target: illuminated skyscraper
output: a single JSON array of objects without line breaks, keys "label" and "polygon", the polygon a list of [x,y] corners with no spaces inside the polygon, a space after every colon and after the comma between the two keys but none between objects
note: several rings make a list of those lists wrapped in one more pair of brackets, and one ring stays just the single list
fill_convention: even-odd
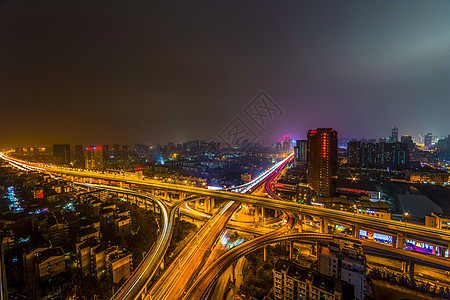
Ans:
[{"label": "illuminated skyscraper", "polygon": [[297,140],[296,145],[294,148],[294,165],[297,167],[303,164],[306,164],[307,160],[307,140]]},{"label": "illuminated skyscraper", "polygon": [[399,131],[398,128],[394,127],[392,130],[391,141],[392,143],[396,143],[400,140],[398,140],[398,135]]},{"label": "illuminated skyscraper", "polygon": [[427,133],[425,136],[424,140],[424,144],[426,147],[430,147],[432,144],[432,133]]},{"label": "illuminated skyscraper", "polygon": [[286,153],[290,153],[293,149],[293,143],[291,138],[289,137],[291,136],[285,136],[285,140],[283,144],[283,151]]},{"label": "illuminated skyscraper", "polygon": [[307,177],[309,185],[318,196],[329,197],[333,195],[335,188],[335,180],[337,177],[337,132],[330,128],[320,128],[315,130],[309,130],[307,142]]},{"label": "illuminated skyscraper", "polygon": [[86,149],[86,153],[85,157],[86,161],[86,169],[90,169],[99,170],[103,169],[103,148],[101,147],[89,147],[87,148]]}]

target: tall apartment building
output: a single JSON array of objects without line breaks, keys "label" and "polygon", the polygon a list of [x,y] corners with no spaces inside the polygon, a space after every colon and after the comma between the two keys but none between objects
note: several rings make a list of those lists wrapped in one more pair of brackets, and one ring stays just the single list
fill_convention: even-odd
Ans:
[{"label": "tall apartment building", "polygon": [[320,128],[315,130],[309,130],[307,142],[307,176],[308,184],[317,195],[324,197],[331,197],[335,190],[335,180],[337,177],[337,132],[330,128]]},{"label": "tall apartment building", "polygon": [[70,145],[68,144],[54,144],[53,147],[53,157],[56,163],[65,165],[69,165],[71,162],[71,156]]},{"label": "tall apartment building", "polygon": [[101,170],[103,169],[103,148],[101,147],[87,147],[85,155],[86,169]]},{"label": "tall apartment building", "polygon": [[294,148],[294,166],[298,167],[302,165],[307,163],[307,140],[297,140],[296,145]]},{"label": "tall apartment building", "polygon": [[283,152],[286,153],[290,153],[293,149],[293,142],[290,136],[285,136],[285,139],[283,145]]},{"label": "tall apartment building", "polygon": [[52,248],[42,251],[35,261],[35,270],[37,271],[37,275],[40,279],[42,281],[46,280],[59,274],[65,272],[65,254],[62,249],[63,248],[57,247],[59,248]]},{"label": "tall apartment building", "polygon": [[111,247],[105,251],[107,259],[106,260],[108,273],[112,276],[113,283],[117,283],[121,280],[129,277],[132,271],[133,266],[132,261],[132,255],[128,252],[123,249],[119,249],[118,247]]},{"label": "tall apartment building", "polygon": [[400,142],[394,143],[385,143],[387,142],[376,143],[364,141],[349,141],[347,149],[347,161],[351,166],[375,168],[384,168],[403,169],[409,167],[410,161],[410,153],[408,149],[409,144]]},{"label": "tall apartment building", "polygon": [[432,133],[427,133],[424,138],[424,144],[427,148],[428,147],[432,146]]},{"label": "tall apartment building", "polygon": [[398,136],[399,132],[398,128],[394,127],[391,132],[391,136],[390,141],[393,143],[395,143],[399,141]]}]

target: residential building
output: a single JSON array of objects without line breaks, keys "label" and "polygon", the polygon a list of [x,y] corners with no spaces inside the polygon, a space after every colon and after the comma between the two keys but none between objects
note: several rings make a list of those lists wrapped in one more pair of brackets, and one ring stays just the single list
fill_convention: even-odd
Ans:
[{"label": "residential building", "polygon": [[432,145],[432,133],[427,133],[424,138],[424,146],[427,147],[431,147]]},{"label": "residential building", "polygon": [[307,140],[297,140],[296,145],[294,148],[294,165],[295,167],[299,167],[307,164]]},{"label": "residential building", "polygon": [[317,249],[319,272],[324,275],[339,279],[354,286],[354,299],[362,300],[364,297],[366,282],[366,272],[367,274],[366,258],[360,243],[342,241],[338,243],[318,244]]},{"label": "residential building", "polygon": [[447,215],[442,213],[438,213],[432,212],[430,216],[425,216],[425,226],[430,227],[436,228],[449,230],[450,228],[450,215]]},{"label": "residential building", "polygon": [[317,272],[303,267],[291,261],[279,259],[276,264],[273,270],[274,278],[274,300],[321,299],[328,300],[353,299],[354,294],[352,285],[337,279],[317,273]]},{"label": "residential building", "polygon": [[393,143],[397,143],[399,141],[398,138],[399,131],[398,128],[394,127],[391,132],[391,137],[390,142]]},{"label": "residential building", "polygon": [[112,277],[113,283],[117,283],[123,279],[125,279],[129,277],[132,271],[132,257],[131,253],[117,247],[112,247],[106,250],[107,264],[107,268],[108,272]]},{"label": "residential building", "polygon": [[69,165],[71,162],[71,156],[70,145],[68,144],[57,144],[53,145],[53,157],[56,163],[64,165]]},{"label": "residential building", "polygon": [[62,248],[58,247],[59,248],[52,248],[42,251],[38,257],[35,262],[35,267],[37,274],[41,281],[44,281],[55,276],[64,272],[65,270],[65,256]]},{"label": "residential building", "polygon": [[101,147],[90,147],[86,148],[85,156],[85,160],[86,164],[85,168],[91,170],[101,170],[104,168],[103,163],[103,148]]},{"label": "residential building", "polygon": [[410,172],[410,180],[411,182],[420,183],[428,183],[442,185],[449,182],[449,174],[448,172],[436,169],[428,169],[424,170],[414,170]]}]

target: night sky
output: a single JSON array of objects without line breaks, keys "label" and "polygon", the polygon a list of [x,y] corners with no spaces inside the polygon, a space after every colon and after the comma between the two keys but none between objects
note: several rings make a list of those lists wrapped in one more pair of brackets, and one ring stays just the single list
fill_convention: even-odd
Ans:
[{"label": "night sky", "polygon": [[[309,128],[332,127],[338,130],[339,137],[376,138],[389,135],[392,127],[397,126],[401,134],[422,135],[427,132],[440,136],[450,134],[450,1],[444,1],[265,1],[160,1],[110,1],[17,0],[0,2],[0,87],[1,111],[0,146],[29,145],[49,145],[54,143],[89,144],[180,142],[193,139],[218,140],[218,136],[235,117],[240,117],[258,136],[270,141],[287,135],[304,139]],[[283,112],[281,117],[273,118],[261,130],[245,114],[244,109],[260,91],[265,91]]]}]

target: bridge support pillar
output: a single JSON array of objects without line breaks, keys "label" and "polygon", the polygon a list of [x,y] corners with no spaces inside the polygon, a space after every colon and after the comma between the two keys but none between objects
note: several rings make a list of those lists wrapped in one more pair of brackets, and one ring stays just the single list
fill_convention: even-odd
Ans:
[{"label": "bridge support pillar", "polygon": [[396,242],[396,248],[401,249],[405,248],[404,247],[404,243],[403,234],[401,233],[397,233]]},{"label": "bridge support pillar", "polygon": [[402,262],[402,271],[405,275],[408,271],[408,263],[406,262]]},{"label": "bridge support pillar", "polygon": [[303,231],[303,222],[302,220],[298,220],[295,224],[296,229],[297,228],[299,233],[302,233]]},{"label": "bridge support pillar", "polygon": [[163,270],[164,268],[164,258],[162,258],[160,266],[160,269]]},{"label": "bridge support pillar", "polygon": [[263,249],[263,257],[264,261],[267,261],[268,251],[267,246],[264,246]]},{"label": "bridge support pillar", "polygon": [[206,212],[209,213],[211,211],[210,202],[210,198],[208,197],[207,196],[204,200],[204,207]]},{"label": "bridge support pillar", "polygon": [[360,226],[361,225],[357,224],[354,226],[354,235],[356,239],[359,239],[360,237]]},{"label": "bridge support pillar", "polygon": [[328,234],[328,219],[326,218],[322,218],[321,223],[320,229],[320,233]]},{"label": "bridge support pillar", "polygon": [[293,242],[291,241],[287,242],[289,243],[289,259],[292,260],[293,258]]},{"label": "bridge support pillar", "polygon": [[409,262],[409,279],[411,282],[414,281],[414,262],[410,261]]},{"label": "bridge support pillar", "polygon": [[231,282],[235,283],[235,278],[236,280],[235,276],[236,268],[236,263],[233,263],[231,267],[232,268],[231,277]]},{"label": "bridge support pillar", "polygon": [[205,211],[208,213],[210,213],[214,207],[214,198],[212,197],[206,197],[204,201]]}]

